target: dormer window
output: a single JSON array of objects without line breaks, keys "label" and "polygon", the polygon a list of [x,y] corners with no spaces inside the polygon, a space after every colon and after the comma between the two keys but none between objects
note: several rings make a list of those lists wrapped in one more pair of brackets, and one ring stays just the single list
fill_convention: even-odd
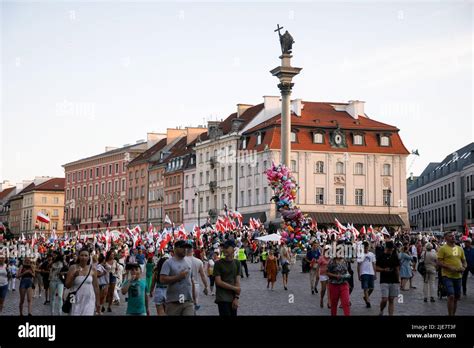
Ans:
[{"label": "dormer window", "polygon": [[384,135],[383,134],[380,138],[380,146],[389,146],[390,144],[390,140],[388,136]]},{"label": "dormer window", "polygon": [[291,132],[291,142],[296,142],[297,140],[296,136],[296,132]]},{"label": "dormer window", "polygon": [[318,144],[322,144],[324,141],[323,134],[318,132],[319,133],[313,133],[313,143]]},{"label": "dormer window", "polygon": [[246,149],[247,147],[247,138],[243,138],[242,143],[242,149]]},{"label": "dormer window", "polygon": [[260,145],[262,143],[263,135],[262,133],[258,133],[257,136],[257,145]]},{"label": "dormer window", "polygon": [[363,137],[364,136],[357,134],[353,136],[353,144],[356,145],[363,145]]}]

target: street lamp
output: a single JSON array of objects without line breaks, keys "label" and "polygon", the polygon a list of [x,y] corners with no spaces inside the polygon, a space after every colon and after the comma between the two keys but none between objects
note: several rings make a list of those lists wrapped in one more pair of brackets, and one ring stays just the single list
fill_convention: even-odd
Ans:
[{"label": "street lamp", "polygon": [[197,196],[198,212],[198,224],[199,228],[201,226],[200,221],[200,208],[201,210],[200,203],[200,196],[199,198],[200,191],[198,190],[196,190],[195,195],[196,198]]}]

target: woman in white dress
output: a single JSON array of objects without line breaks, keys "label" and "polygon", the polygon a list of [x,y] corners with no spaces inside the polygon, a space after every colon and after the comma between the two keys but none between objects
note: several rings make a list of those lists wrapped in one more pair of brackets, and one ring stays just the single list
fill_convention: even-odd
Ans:
[{"label": "woman in white dress", "polygon": [[[86,249],[82,249],[79,254],[78,263],[71,266],[66,279],[66,287],[72,292],[76,291],[79,288],[78,292],[76,293],[75,300],[72,304],[70,315],[76,316],[85,315],[94,315],[94,313],[100,313],[100,293],[96,271],[94,267],[90,264],[90,252]],[[84,280],[84,283],[81,285]]]}]

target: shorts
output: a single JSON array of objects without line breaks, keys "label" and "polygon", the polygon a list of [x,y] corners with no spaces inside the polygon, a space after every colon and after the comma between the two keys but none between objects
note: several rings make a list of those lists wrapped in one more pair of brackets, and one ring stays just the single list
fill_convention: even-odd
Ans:
[{"label": "shorts", "polygon": [[282,265],[282,274],[288,274],[290,270],[289,269],[289,265],[290,264],[286,263]]},{"label": "shorts", "polygon": [[155,305],[163,305],[166,301],[166,296],[167,288],[162,288],[156,287],[154,291],[154,297],[153,301]]},{"label": "shorts", "polygon": [[361,283],[362,289],[366,290],[367,289],[374,289],[374,275],[364,274],[362,275],[361,276]]},{"label": "shorts", "polygon": [[456,299],[460,299],[461,295],[461,283],[462,279],[460,278],[456,279],[443,276],[442,279],[444,285],[446,289],[448,296],[452,296],[454,295]]},{"label": "shorts", "polygon": [[0,286],[0,299],[4,300],[8,292],[8,284],[7,284],[3,286]]},{"label": "shorts", "polygon": [[116,277],[110,273],[109,282],[109,284],[115,284],[117,281],[117,277]]},{"label": "shorts", "polygon": [[20,282],[19,290],[20,289],[25,289],[32,288],[33,286],[33,282],[32,278],[22,278]]},{"label": "shorts", "polygon": [[397,297],[399,294],[399,287],[400,287],[399,283],[383,283],[379,285],[381,286],[382,298],[393,297]]},{"label": "shorts", "polygon": [[49,279],[49,275],[47,276],[43,276],[43,285],[44,289],[48,289],[49,287],[50,282]]},{"label": "shorts", "polygon": [[322,282],[328,281],[329,277],[326,275],[320,275],[319,280]]},{"label": "shorts", "polygon": [[215,283],[215,276],[211,275],[209,276],[210,286],[211,287],[213,287]]}]

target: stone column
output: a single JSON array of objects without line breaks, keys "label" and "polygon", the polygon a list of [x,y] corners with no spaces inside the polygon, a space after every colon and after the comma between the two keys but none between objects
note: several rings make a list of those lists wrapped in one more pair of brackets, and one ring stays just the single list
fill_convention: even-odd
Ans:
[{"label": "stone column", "polygon": [[281,120],[281,163],[287,166],[290,166],[291,143],[291,110],[290,106],[291,100],[291,93],[293,85],[292,78],[298,74],[303,69],[301,68],[291,67],[291,54],[285,53],[279,57],[281,60],[281,66],[271,70],[272,75],[278,77],[280,81],[278,85],[281,92],[282,99]]}]

